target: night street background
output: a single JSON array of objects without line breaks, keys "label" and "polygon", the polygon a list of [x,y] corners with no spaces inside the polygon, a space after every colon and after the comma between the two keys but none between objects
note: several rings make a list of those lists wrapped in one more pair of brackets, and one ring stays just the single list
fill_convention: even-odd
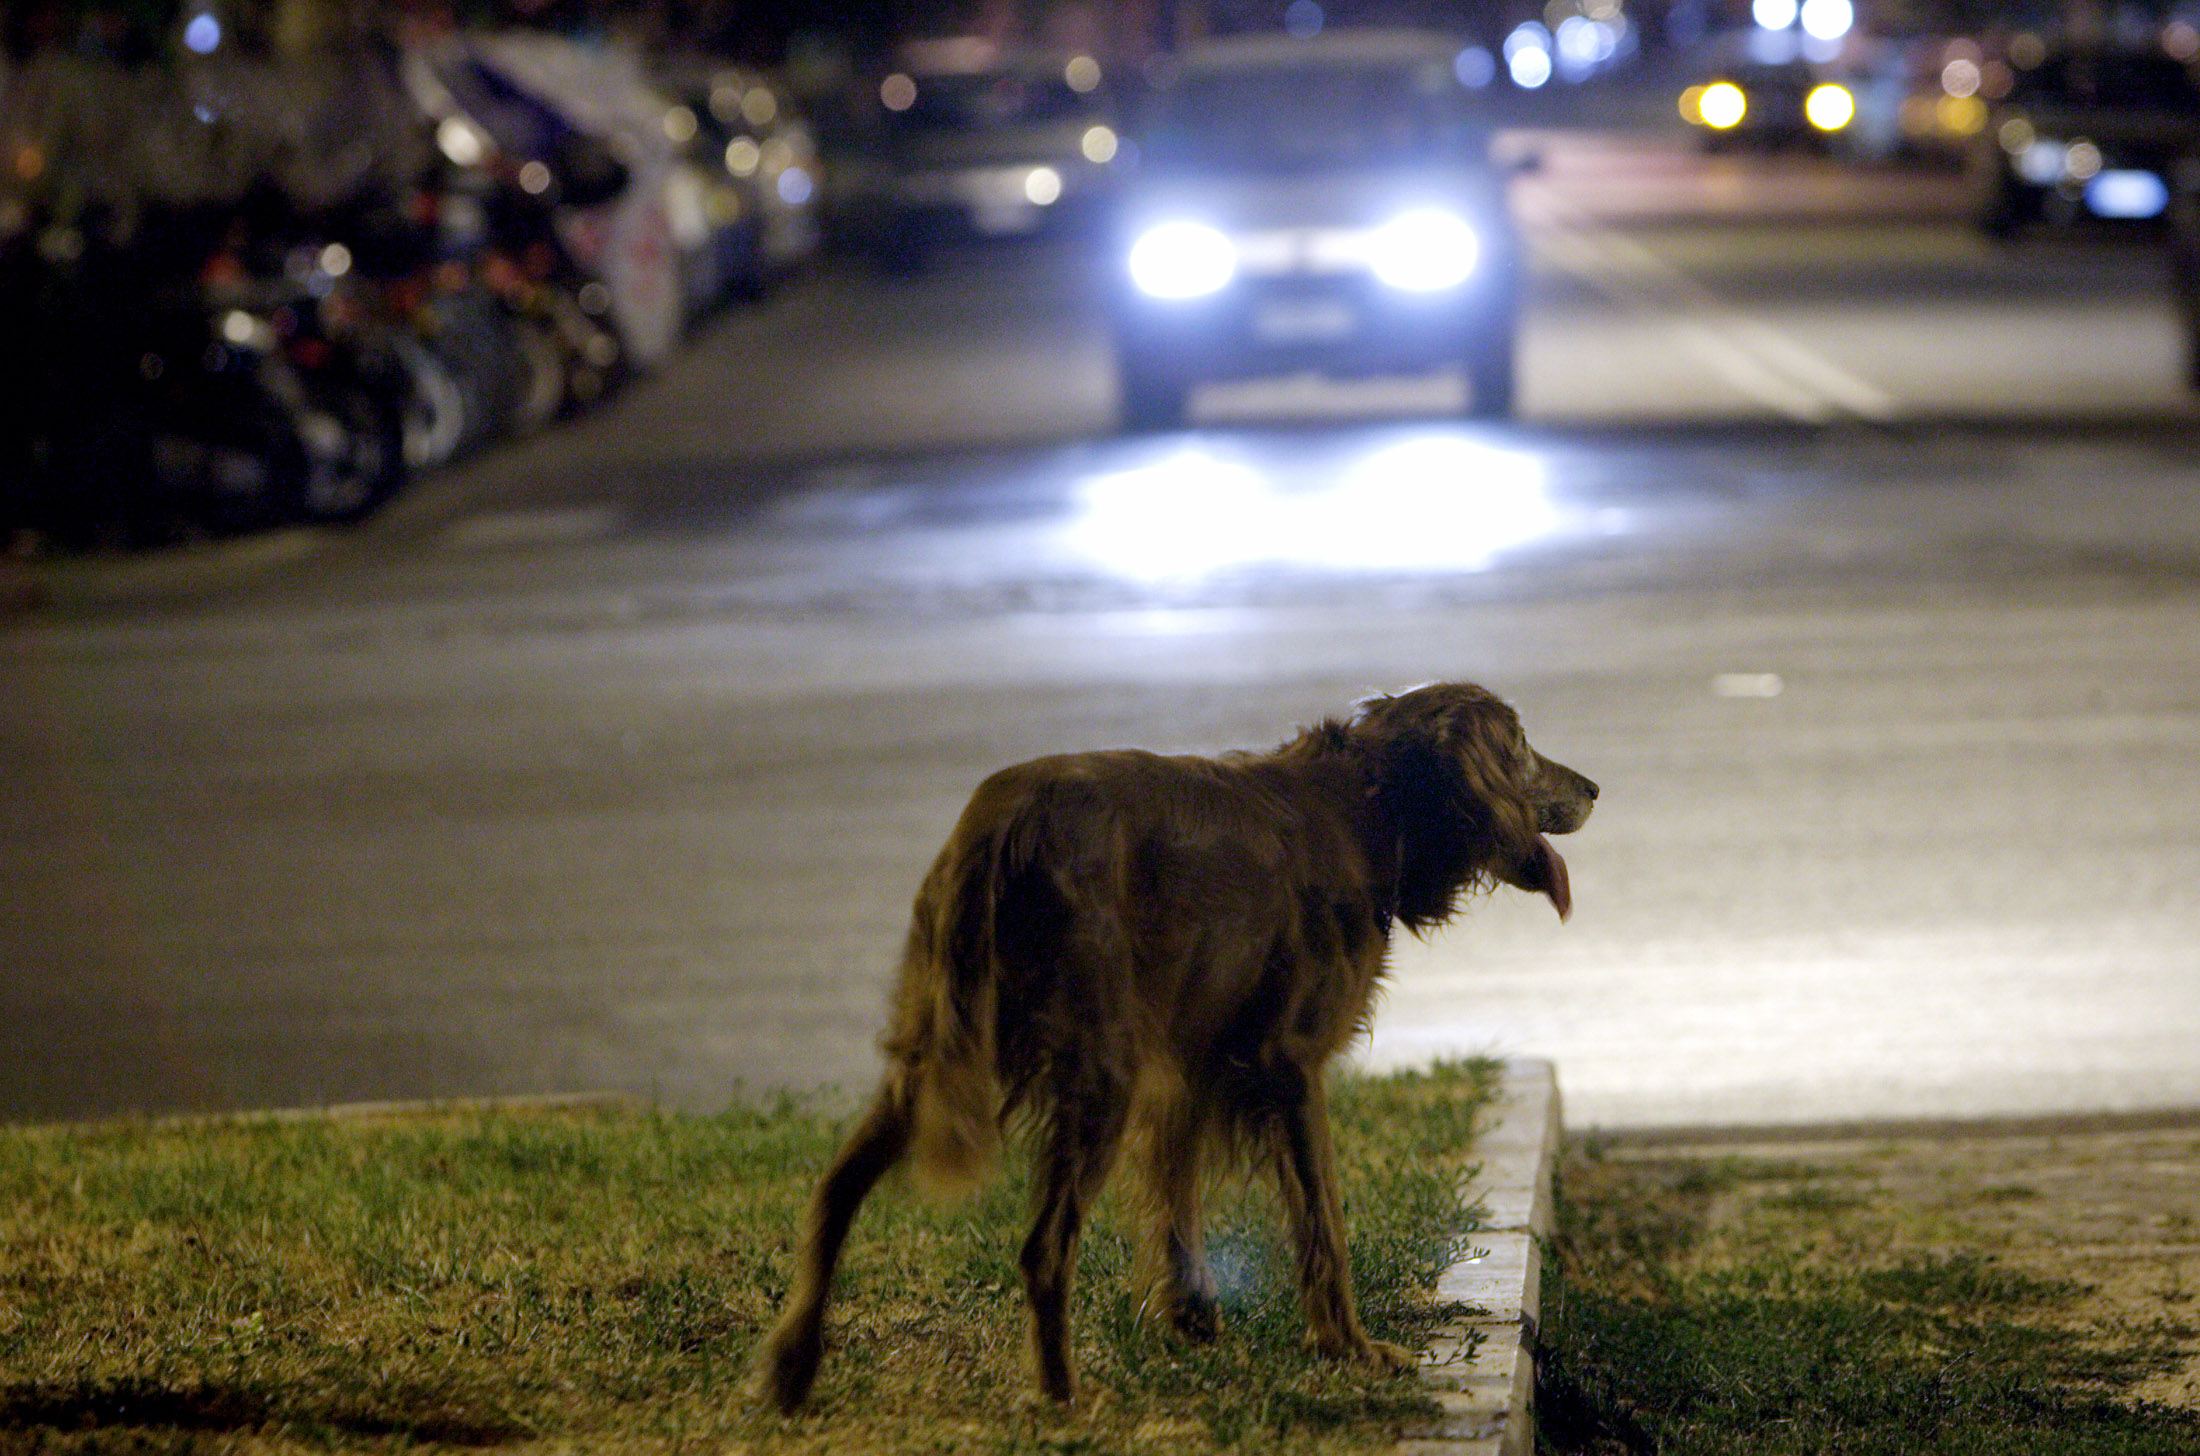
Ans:
[{"label": "night street background", "polygon": [[656,376],[592,417],[428,482],[358,531],[293,530],[208,549],[25,568],[47,605],[0,620],[0,754],[11,789],[0,837],[0,1117],[29,1118],[611,1088],[709,1109],[746,1090],[864,1084],[910,896],[969,789],[995,766],[1044,751],[1122,745],[1197,751],[1266,746],[1373,689],[1471,677],[1514,699],[1538,745],[1605,786],[1595,821],[1569,842],[1577,915],[1503,893],[1425,945],[1401,944],[1370,1061],[1483,1051],[1555,1057],[1574,1122],[1615,1126],[2078,1111],[2200,1104],[2200,466],[2161,250],[2093,235],[1994,247],[1965,226],[1953,175],[1845,170],[1806,160],[1705,159],[1674,141],[1547,137],[1544,173],[1517,185],[1533,253],[1518,424],[1456,423],[1454,382],[1235,385],[1199,397],[1189,431],[1119,437],[1093,258],[1068,245],[953,260],[910,284],[834,266],[721,323]]}]

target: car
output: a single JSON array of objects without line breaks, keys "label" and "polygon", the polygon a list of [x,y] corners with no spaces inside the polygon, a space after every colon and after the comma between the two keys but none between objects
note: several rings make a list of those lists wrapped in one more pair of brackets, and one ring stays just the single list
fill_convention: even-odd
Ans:
[{"label": "car", "polygon": [[1334,30],[1306,38],[1283,35],[1219,39],[1188,47],[1158,89],[1139,137],[1140,166],[1120,200],[1109,290],[1123,421],[1131,429],[1162,428],[1181,421],[1192,386],[1205,380],[1293,372],[1380,374],[1463,367],[1474,413],[1501,418],[1512,411],[1522,252],[1507,195],[1508,172],[1489,153],[1491,120],[1460,74],[1461,40],[1420,31]]},{"label": "car", "polygon": [[1980,179],[1977,221],[1986,234],[2003,239],[2032,224],[2070,224],[2083,220],[2142,221],[2160,218],[2170,208],[2170,173],[2180,158],[2200,149],[2200,91],[2186,65],[2158,49],[2073,49],[2047,55],[2038,65],[2018,71],[2008,95],[1993,107],[1973,153]]},{"label": "car", "polygon": [[943,242],[1024,237],[1073,229],[1103,207],[1120,143],[1111,87],[1097,58],[1069,52],[1005,49],[982,39],[914,43],[902,50],[900,66],[877,83],[878,125],[867,155],[845,178],[847,224],[878,263],[890,271],[914,271]]},{"label": "car", "polygon": [[1703,82],[1689,86],[1682,93],[1678,105],[1683,118],[1699,129],[1705,151],[1717,152],[1750,148],[1771,151],[1793,149],[1831,151],[1857,118],[1857,99],[1852,87],[1801,58],[1779,62],[1754,62],[1716,68]]},{"label": "car", "polygon": [[676,98],[697,123],[696,144],[735,185],[743,198],[754,203],[759,224],[760,284],[799,269],[815,255],[821,239],[822,166],[814,131],[784,84],[770,75],[745,67],[694,60],[664,63],[659,72],[659,85]]}]

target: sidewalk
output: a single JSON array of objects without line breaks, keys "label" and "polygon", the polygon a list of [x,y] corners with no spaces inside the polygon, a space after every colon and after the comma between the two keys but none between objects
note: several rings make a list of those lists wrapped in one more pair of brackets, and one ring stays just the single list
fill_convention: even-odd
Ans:
[{"label": "sidewalk", "polygon": [[[1744,1218],[1778,1206],[1825,1238],[1869,1249],[1871,1262],[1975,1254],[2017,1276],[2082,1285],[2082,1296],[2047,1319],[2073,1331],[2135,1331],[2200,1324],[2200,1111],[2154,1115],[1806,1130],[1795,1133],[1695,1133],[1609,1137],[1603,1157],[1629,1166],[1720,1170],[1705,1221],[1711,1240],[1737,1238]],[[2132,1383],[2124,1397],[2200,1411],[2200,1344],[2183,1338],[2182,1364]]]}]

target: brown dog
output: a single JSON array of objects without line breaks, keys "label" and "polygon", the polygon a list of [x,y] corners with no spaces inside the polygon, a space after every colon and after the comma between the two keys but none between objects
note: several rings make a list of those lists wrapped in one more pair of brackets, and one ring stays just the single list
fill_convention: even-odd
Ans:
[{"label": "brown dog", "polygon": [[1162,1311],[1185,1336],[1210,1339],[1220,1328],[1199,1225],[1199,1161],[1208,1149],[1259,1150],[1273,1167],[1288,1214],[1313,1344],[1325,1354],[1385,1369],[1411,1365],[1410,1352],[1369,1339],[1356,1315],[1325,1105],[1324,1067],[1368,1022],[1394,924],[1422,933],[1448,919],[1463,893],[1498,882],[1549,896],[1563,919],[1572,906],[1566,865],[1546,836],[1579,829],[1599,792],[1594,782],[1532,750],[1511,707],[1473,684],[1437,684],[1364,702],[1349,722],[1328,721],[1270,752],[1209,759],[1120,750],[1042,758],[997,772],[976,791],[917,895],[885,1052],[889,1067],[875,1100],[816,1191],[789,1302],[759,1355],[758,1387],[784,1411],[802,1403],[818,1370],[827,1289],[854,1213],[876,1181],[907,1154],[933,1185],[966,1186],[984,1172],[1005,1122],[1020,1115],[1037,1130],[1034,1224],[1021,1252],[1040,1388],[1059,1402],[1073,1399],[1067,1301],[1081,1223],[1128,1131],[1138,1129],[1155,1211],[1145,1261]]}]

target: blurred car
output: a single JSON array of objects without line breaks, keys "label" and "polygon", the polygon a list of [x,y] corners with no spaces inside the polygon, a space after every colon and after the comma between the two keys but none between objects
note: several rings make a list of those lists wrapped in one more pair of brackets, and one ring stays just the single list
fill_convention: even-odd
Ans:
[{"label": "blurred car", "polygon": [[2185,65],[2159,50],[2074,49],[2047,56],[2039,65],[2017,72],[2007,97],[1992,107],[1973,155],[1980,180],[1978,223],[1990,236],[2005,237],[2032,223],[2068,224],[2088,218],[2123,221],[2157,219],[2170,208],[2170,173],[2178,160],[2200,148],[2200,90]]},{"label": "blurred car", "polygon": [[814,255],[820,242],[823,183],[818,145],[809,123],[795,107],[787,89],[763,73],[743,67],[693,62],[667,65],[662,83],[698,122],[697,145],[707,160],[755,200],[760,226],[758,243],[765,280],[800,267]]},{"label": "blurred car", "polygon": [[2006,56],[2006,39],[1997,39],[1991,48],[1967,36],[1944,37],[1922,36],[1884,43],[1872,75],[1858,86],[1859,119],[1848,135],[1858,151],[1877,158],[1899,157],[1962,165],[1986,125],[1991,105],[2007,98],[2015,83],[2016,65]]},{"label": "blurred car", "polygon": [[1463,366],[1475,413],[1502,417],[1512,411],[1521,253],[1502,171],[1488,155],[1489,120],[1459,76],[1460,41],[1420,31],[1336,31],[1307,39],[1270,36],[1215,41],[1185,50],[1141,135],[1141,168],[1121,201],[1112,306],[1123,420],[1131,428],[1161,428],[1182,418],[1191,385],[1205,379],[1302,371],[1373,374]]},{"label": "blurred car", "polygon": [[1012,237],[1061,230],[1091,217],[1110,189],[1119,143],[1117,114],[1099,62],[1089,56],[1051,52],[1005,51],[983,40],[920,43],[904,49],[903,66],[879,82],[880,130],[868,161],[850,170],[844,199],[847,225],[880,264],[898,271],[921,266],[932,246],[951,239]]},{"label": "blurred car", "polygon": [[1700,130],[1705,149],[1713,151],[1745,149],[1779,150],[1794,148],[1831,151],[1857,119],[1857,97],[1849,85],[1828,76],[1810,62],[1798,59],[1784,62],[1739,64],[1716,69],[1705,81],[1685,88],[1678,102],[1682,117]]}]

